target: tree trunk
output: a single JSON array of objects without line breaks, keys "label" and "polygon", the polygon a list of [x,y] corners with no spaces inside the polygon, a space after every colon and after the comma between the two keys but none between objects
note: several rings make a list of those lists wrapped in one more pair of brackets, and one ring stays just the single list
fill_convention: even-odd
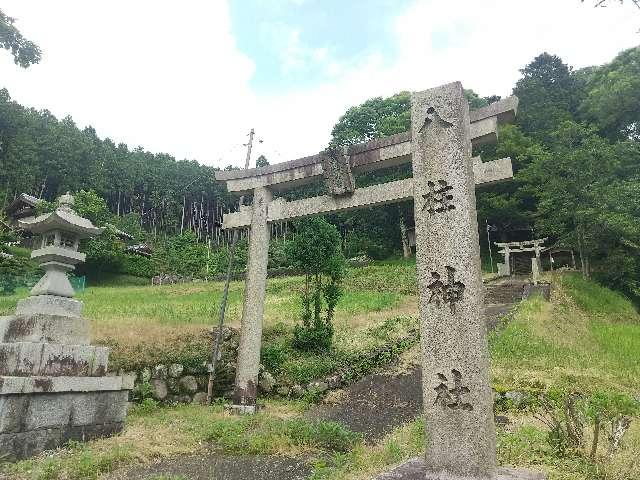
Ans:
[{"label": "tree trunk", "polygon": [[597,451],[597,449],[600,431],[600,420],[599,416],[596,416],[594,424],[594,430],[593,441],[590,454],[590,459],[594,461]]},{"label": "tree trunk", "polygon": [[403,258],[410,258],[412,253],[411,248],[409,244],[409,240],[407,232],[406,223],[405,225],[404,215],[400,212],[399,218],[399,222],[401,235],[401,239],[403,252]]}]

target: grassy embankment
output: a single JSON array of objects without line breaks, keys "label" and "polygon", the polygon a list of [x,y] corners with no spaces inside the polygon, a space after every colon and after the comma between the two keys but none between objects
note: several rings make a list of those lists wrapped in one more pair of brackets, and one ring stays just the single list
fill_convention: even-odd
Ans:
[{"label": "grassy embankment", "polygon": [[[314,466],[314,479],[363,480],[397,462],[420,453],[422,445],[422,421],[417,421],[401,427],[376,445],[364,445],[344,429],[332,424],[310,424],[300,418],[307,404],[299,401],[269,401],[266,412],[252,419],[230,417],[219,407],[212,408],[191,406],[162,409],[138,409],[130,416],[126,432],[118,437],[91,442],[85,446],[74,445],[54,455],[16,464],[8,469],[17,478],[96,478],[98,473],[110,471],[121,465],[159,457],[203,451],[211,441],[218,449],[231,453],[307,454],[324,458]],[[493,385],[500,389],[543,389],[549,387],[567,387],[586,392],[601,388],[639,396],[640,317],[623,297],[573,275],[558,278],[551,303],[535,298],[522,303],[502,333],[491,337]],[[524,466],[546,471],[551,480],[640,480],[640,419],[634,419],[623,449],[611,457],[606,453],[606,441],[601,442],[596,462],[591,462],[583,451],[559,455],[548,443],[546,427],[527,410],[511,410],[506,413],[513,423],[499,431],[498,455],[501,464]],[[395,292],[398,300],[381,309],[380,316],[392,316],[410,301],[413,286],[408,279],[414,277],[410,268],[390,265],[351,271],[347,282],[349,291],[365,292],[358,298],[377,297],[377,291]],[[294,321],[295,307],[289,310],[291,316],[281,314],[276,305],[296,305],[292,295],[293,279],[270,281],[266,322]],[[354,309],[353,305],[380,305],[375,303],[351,300],[341,306],[342,332],[354,325],[367,325],[365,320],[354,317],[379,314]],[[198,294],[189,289],[213,286],[162,287],[157,290],[181,292],[186,296]],[[90,304],[92,296],[89,290],[84,299]],[[115,302],[127,310],[126,302]],[[98,294],[110,298],[108,291]]]}]

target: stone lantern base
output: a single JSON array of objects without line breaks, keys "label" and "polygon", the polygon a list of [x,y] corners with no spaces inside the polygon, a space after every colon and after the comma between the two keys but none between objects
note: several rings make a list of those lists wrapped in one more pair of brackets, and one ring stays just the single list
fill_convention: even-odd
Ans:
[{"label": "stone lantern base", "polygon": [[126,416],[128,393],[133,387],[133,377],[106,376],[109,350],[104,347],[90,345],[88,322],[81,315],[82,303],[73,299],[48,295],[27,297],[19,302],[15,315],[0,318],[0,460],[11,461],[27,458],[44,450],[58,447],[70,440],[82,441],[113,434],[122,430]]}]

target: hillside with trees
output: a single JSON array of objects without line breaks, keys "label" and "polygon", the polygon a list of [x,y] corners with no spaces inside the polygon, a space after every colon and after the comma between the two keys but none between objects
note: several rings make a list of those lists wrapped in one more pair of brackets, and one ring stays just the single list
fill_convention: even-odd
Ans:
[{"label": "hillside with trees", "polygon": [[[544,52],[521,70],[522,76],[512,91],[521,99],[516,124],[501,128],[499,143],[476,152],[486,160],[511,156],[515,171],[514,181],[483,189],[478,194],[479,226],[491,225],[496,240],[550,236],[555,246],[579,251],[580,265],[586,277],[590,275],[636,299],[640,291],[640,47],[621,52],[609,64],[574,70],[558,57]],[[63,192],[92,191],[104,200],[108,222],[133,233],[137,240],[155,245],[161,253],[150,268],[154,271],[184,270],[184,265],[205,265],[212,254],[224,264],[225,242],[218,225],[224,212],[237,208],[237,204],[214,179],[214,168],[191,160],[177,160],[169,154],[150,152],[98,137],[93,127],[78,128],[72,118],[57,119],[48,111],[20,106],[5,89],[0,91],[0,201],[4,207],[22,192],[50,202]],[[346,257],[365,254],[378,260],[407,252],[405,229],[411,226],[413,215],[411,203],[332,215],[328,219],[339,228]],[[347,110],[332,129],[332,145],[349,145],[410,129],[410,94],[403,92],[388,98],[375,98]],[[409,166],[360,176],[357,180],[360,186],[410,176]],[[473,109],[487,104],[500,97],[481,98],[471,90],[466,93]],[[179,250],[197,257],[170,261],[173,245],[180,245]],[[273,253],[280,267],[290,263],[276,244]],[[293,193],[302,196],[318,193],[321,186]],[[482,249],[487,251],[486,235],[482,232]],[[285,232],[296,228],[284,226]]]}]

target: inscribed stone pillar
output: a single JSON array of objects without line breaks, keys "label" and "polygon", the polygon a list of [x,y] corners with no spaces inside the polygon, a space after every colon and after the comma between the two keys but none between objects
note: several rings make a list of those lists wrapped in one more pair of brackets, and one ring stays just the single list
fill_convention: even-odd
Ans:
[{"label": "inscribed stone pillar", "polygon": [[496,475],[495,432],[492,393],[489,383],[489,359],[485,324],[483,320],[483,292],[481,272],[468,106],[460,83],[453,83],[437,88],[412,94],[412,155],[414,183],[417,262],[423,367],[423,390],[427,438],[426,443],[426,479],[493,479]]},{"label": "inscribed stone pillar", "polygon": [[241,413],[253,413],[255,409],[259,368],[265,293],[266,285],[269,241],[268,218],[268,207],[273,195],[267,187],[256,187],[254,191],[251,226],[249,241],[249,245],[240,340],[238,351],[237,369],[233,401],[234,407]]},{"label": "inscribed stone pillar", "polygon": [[510,249],[508,246],[505,246],[504,249],[504,263],[506,267],[506,272],[507,270],[509,277],[511,274],[510,251]]}]

